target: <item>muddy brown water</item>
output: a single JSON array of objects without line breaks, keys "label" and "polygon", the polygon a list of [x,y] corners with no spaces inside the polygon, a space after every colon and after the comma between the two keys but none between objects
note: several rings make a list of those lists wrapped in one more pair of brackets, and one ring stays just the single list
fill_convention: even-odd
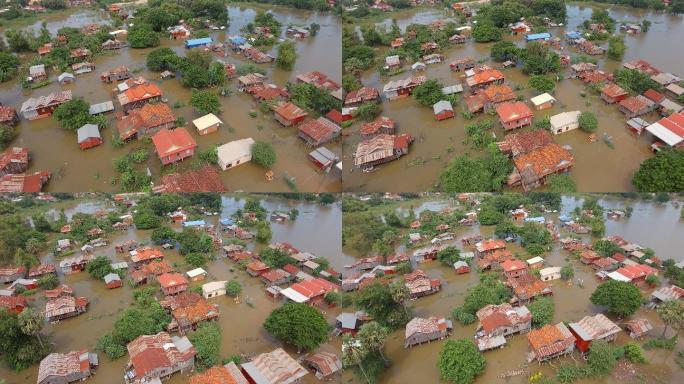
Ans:
[{"label": "muddy brown water", "polygon": [[[482,151],[474,150],[467,144],[464,126],[471,122],[460,115],[463,102],[454,107],[457,117],[440,122],[436,121],[430,107],[421,106],[413,97],[400,100],[382,102],[383,114],[395,120],[398,133],[408,133],[416,137],[408,155],[376,168],[374,172],[364,173],[353,166],[352,154],[361,138],[358,132],[359,123],[347,130],[348,136],[344,143],[344,160],[347,166],[343,176],[344,191],[423,191],[433,189],[438,182],[439,175],[453,157],[469,153],[481,157]],[[580,97],[585,88],[580,80],[563,80],[556,85],[555,96],[559,102],[552,108],[544,111],[534,111],[535,121],[565,111],[578,110],[595,112],[599,118],[598,141],[589,143],[587,133],[577,130],[555,136],[556,143],[571,146],[575,164],[570,175],[576,182],[578,191],[597,192],[616,192],[634,190],[630,179],[641,163],[652,155],[649,148],[653,138],[647,133],[639,137],[629,133],[625,125],[626,119],[616,106],[604,104],[598,96]],[[637,36],[625,36],[627,49],[623,62],[639,59],[648,60],[661,70],[681,74],[681,63],[684,58],[679,42],[684,35],[684,23],[681,16],[611,6],[608,11],[617,21],[638,21],[649,19],[653,24],[648,32]],[[459,83],[462,72],[451,72],[447,64],[451,61],[468,56],[488,60],[491,43],[483,44],[471,42],[445,50],[445,62],[429,65],[423,74],[429,79],[441,79],[445,86]],[[403,31],[411,23],[426,23],[451,16],[439,11],[430,10],[398,15],[394,18]],[[566,28],[550,28],[551,34],[562,38],[566,30],[575,30],[580,23],[592,14],[589,6],[568,5],[568,22]],[[372,70],[363,74],[362,83],[380,89],[390,80]],[[501,70],[510,84],[526,85],[528,78],[519,68]],[[615,71],[622,63],[599,56],[599,66],[606,71]],[[531,88],[516,92],[527,100],[536,94]],[[601,138],[605,132],[612,137],[615,149],[611,149]],[[410,75],[410,63],[404,63],[405,72],[391,78],[402,79]],[[523,36],[506,36],[508,40],[524,45]],[[497,123],[493,131],[499,139],[504,137],[503,129]],[[660,117],[656,112],[643,117],[652,123]],[[490,119],[497,121],[496,117],[484,114],[473,120]],[[390,26],[391,18],[377,24]],[[571,55],[577,55],[576,51],[565,49]],[[380,58],[385,48],[381,48],[377,54]]]},{"label": "muddy brown water", "polygon": [[[243,285],[241,304],[226,296],[211,300],[219,305],[221,314],[217,322],[222,331],[221,359],[238,353],[248,357],[272,350],[281,344],[269,335],[261,325],[271,311],[281,305],[281,300],[274,301],[265,294],[263,284],[257,279],[236,268],[232,262],[222,259],[209,262],[206,269],[209,275],[204,281],[236,279]],[[94,350],[98,338],[111,329],[118,313],[130,306],[133,291],[126,283],[119,289],[107,290],[101,281],[97,281],[84,272],[59,277],[62,281],[73,288],[75,294],[87,297],[90,301],[88,311],[82,315],[53,324],[47,324],[42,332],[51,334],[55,352],[66,352],[83,348]],[[270,211],[297,208],[300,212],[296,221],[283,224],[272,223],[273,242],[289,242],[300,249],[327,258],[335,269],[342,269],[340,241],[341,211],[338,205],[327,206],[270,198],[262,199],[262,205]],[[100,363],[95,376],[87,381],[94,384],[122,383],[127,356],[112,361],[106,355],[99,353]],[[106,255],[114,261],[126,261],[125,255],[115,253],[113,244],[134,238],[140,242],[149,242],[150,231],[139,231],[132,229],[125,232],[108,235],[110,244],[106,247],[96,249],[95,255]],[[5,365],[0,366],[0,377],[6,380],[7,384],[35,383],[38,368],[37,364],[21,372],[9,371]],[[241,198],[227,195],[223,198],[223,208],[220,216],[204,217],[209,224],[218,224],[219,217],[228,217],[245,203]],[[87,201],[65,207],[65,214],[69,217],[76,212],[92,213],[102,209],[110,209],[109,204],[96,201]],[[192,268],[186,265],[176,250],[164,252],[167,261],[178,266],[178,270],[184,272]],[[318,349],[339,353],[341,339],[332,339]],[[45,300],[41,292],[32,297],[32,306],[37,309],[44,308]],[[186,383],[190,375],[175,374],[168,382],[174,384]],[[332,324],[340,309],[323,309],[327,321]],[[312,373],[304,378],[303,382],[309,384],[320,382]],[[49,253],[40,257],[43,262],[59,261]],[[263,246],[252,243],[247,247],[257,251]],[[293,357],[298,358],[296,349],[286,348]],[[172,226],[180,232],[180,226]]]},{"label": "muddy brown water", "polygon": [[[684,260],[680,250],[684,243],[684,221],[679,219],[680,206],[671,203],[662,205],[646,202],[607,197],[601,199],[601,204],[608,208],[623,208],[628,205],[635,208],[630,219],[606,220],[607,235],[619,235],[632,242],[654,249],[659,257]],[[598,307],[592,305],[589,300],[591,294],[600,282],[595,278],[593,269],[575,260],[568,259],[568,252],[563,250],[555,243],[551,251],[543,255],[546,266],[561,266],[569,262],[575,267],[575,276],[571,283],[559,280],[551,282],[554,292],[552,298],[555,304],[554,322],[573,321],[600,311]],[[569,357],[553,360],[549,363],[526,363],[528,344],[525,335],[517,335],[508,338],[505,348],[485,352],[486,368],[482,375],[477,377],[476,383],[527,383],[529,375],[541,372],[548,377],[554,376],[556,368],[562,363],[580,362],[582,358],[577,352]],[[389,337],[385,349],[386,354],[391,364],[378,381],[383,384],[416,382],[431,383],[440,383],[437,365],[438,355],[444,340],[421,345],[408,349],[404,349],[404,328],[394,331]],[[462,304],[467,289],[478,282],[477,272],[461,275],[435,261],[417,265],[432,277],[442,280],[442,290],[437,294],[418,299],[410,302],[416,316],[450,316],[452,310]],[[674,351],[658,349],[644,351],[650,364],[636,366],[637,377],[625,380],[612,376],[590,380],[582,380],[577,383],[674,383],[684,381],[684,371],[676,365],[674,359],[677,351],[683,349],[684,343],[680,340]],[[417,204],[400,203],[397,208],[398,213],[406,213],[410,207],[417,213],[426,210],[438,211],[447,206],[457,206],[457,202],[437,198]],[[460,238],[474,234],[481,234],[486,237],[493,237],[493,226],[477,226],[470,227],[456,227],[455,233],[457,241],[453,244],[462,249]],[[464,326],[454,321],[454,330],[448,339],[473,338],[477,324]],[[654,311],[641,309],[632,317],[647,317],[654,326],[653,335],[660,335],[664,326]],[[561,213],[571,212],[577,204],[581,206],[582,198],[564,197]],[[342,383],[364,383],[350,372],[344,372]],[[504,379],[500,375],[523,368],[523,375]],[[616,343],[621,345],[632,340],[623,330]],[[525,254],[524,248],[510,243],[509,248],[514,253]],[[361,257],[352,250],[343,249],[348,257]],[[546,216],[557,221],[558,212]],[[565,231],[561,231],[561,238],[570,234]],[[622,325],[620,320],[612,317],[613,321]],[[587,242],[592,240],[589,236],[583,236]],[[673,336],[675,331],[669,330],[668,336]],[[404,247],[399,247],[398,252],[404,251]],[[645,295],[652,290],[644,290]]]},{"label": "muddy brown water", "polygon": [[[221,177],[228,190],[265,191],[291,191],[284,177],[294,177],[297,190],[316,192],[341,190],[341,176],[335,168],[329,173],[321,173],[308,159],[309,148],[299,139],[295,128],[282,128],[271,116],[263,116],[259,111],[257,119],[250,117],[249,112],[256,107],[250,96],[235,91],[231,96],[222,98],[222,112],[219,117],[225,122],[218,132],[204,136],[198,135],[191,121],[199,116],[189,104],[191,90],[180,85],[179,79],[159,80],[159,74],[145,70],[145,59],[151,49],[125,49],[95,57],[96,71],[78,76],[74,84],[61,86],[55,80],[59,74],[49,69],[49,75],[53,82],[48,86],[30,91],[23,90],[17,80],[0,84],[0,101],[19,110],[24,100],[64,89],[71,89],[75,97],[81,97],[91,104],[113,100],[117,109],[113,84],[107,85],[100,81],[99,74],[120,65],[126,66],[159,85],[170,106],[179,101],[185,106],[174,110],[175,116],[183,116],[187,122],[186,126],[198,143],[198,150],[247,137],[271,143],[277,153],[277,161],[274,166],[275,178],[270,182],[266,180],[264,169],[252,163],[221,173]],[[32,157],[28,172],[43,170],[52,172],[53,176],[45,190],[50,191],[117,191],[120,187],[111,183],[111,178],[117,175],[112,166],[112,160],[143,146],[143,142],[132,142],[120,148],[112,147],[112,137],[116,130],[114,115],[109,113],[110,127],[102,131],[105,144],[86,151],[79,150],[74,133],[60,129],[56,119],[50,118],[33,121],[22,120],[17,128],[18,136],[11,145],[29,147]],[[335,15],[275,7],[271,10],[284,27],[290,24],[308,25],[314,21],[322,26],[317,36],[296,41],[298,57],[293,71],[283,71],[272,65],[259,65],[266,70],[269,80],[281,86],[295,81],[297,74],[317,70],[324,72],[335,81],[341,81],[340,23]],[[48,29],[54,34],[62,26],[80,27],[90,23],[106,23],[110,21],[106,14],[84,9],[72,14],[53,14],[46,20]],[[227,36],[239,33],[240,28],[254,19],[256,12],[252,7],[229,7],[230,26],[224,31],[215,31],[211,34],[215,41],[225,41]],[[150,157],[146,164],[157,183],[163,169],[151,144],[147,146]],[[182,41],[163,38],[161,46],[173,48],[180,55],[186,54]],[[231,54],[222,60],[238,65],[246,62]],[[335,142],[325,145],[334,152],[341,155],[341,144]],[[190,168],[190,160],[177,165],[178,171]],[[40,28],[40,20],[26,28],[34,31]],[[229,88],[235,89],[236,79],[228,81]],[[270,51],[275,55],[276,47]]]}]

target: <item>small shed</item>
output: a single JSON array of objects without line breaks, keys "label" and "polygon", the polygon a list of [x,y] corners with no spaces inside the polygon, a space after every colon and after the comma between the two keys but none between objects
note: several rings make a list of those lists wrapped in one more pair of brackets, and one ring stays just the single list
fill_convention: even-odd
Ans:
[{"label": "small shed", "polygon": [[202,268],[197,268],[186,272],[186,274],[190,281],[194,282],[198,281],[202,281],[207,276],[207,272]]},{"label": "small shed", "polygon": [[535,269],[540,268],[542,267],[544,263],[544,259],[538,256],[531,258],[526,260],[527,263],[529,267]]},{"label": "small shed", "polygon": [[73,74],[66,72],[64,72],[58,76],[58,80],[59,84],[69,84],[74,82],[75,81],[75,77]]},{"label": "small shed", "polygon": [[211,133],[216,132],[221,124],[224,124],[217,116],[212,113],[210,113],[194,120],[193,121],[193,125],[197,128],[199,135],[205,135]]},{"label": "small shed", "polygon": [[79,147],[83,150],[91,148],[102,144],[103,142],[102,138],[100,134],[98,126],[94,124],[86,124],[77,130],[77,138]]},{"label": "small shed", "polygon": [[557,100],[553,96],[548,93],[544,93],[542,94],[531,98],[531,101],[534,106],[536,110],[542,110],[546,109],[551,108]]},{"label": "small shed", "polygon": [[110,289],[118,288],[122,286],[122,281],[119,275],[115,273],[110,273],[106,275],[105,274],[104,279],[107,288]]},{"label": "small shed", "polygon": [[106,101],[101,103],[95,104],[89,106],[89,111],[90,115],[96,115],[110,112],[114,111],[114,106],[112,101],[110,100],[111,101]]},{"label": "small shed", "polygon": [[319,169],[328,170],[339,160],[339,157],[332,151],[325,147],[320,147],[315,149],[308,154],[309,160],[313,162]]},{"label": "small shed", "polygon": [[251,161],[252,155],[251,149],[255,141],[251,138],[247,138],[243,139],[237,140],[224,144],[217,148],[218,164],[223,171],[245,163]]},{"label": "small shed", "polygon": [[469,273],[470,269],[469,265],[465,261],[459,260],[453,264],[455,270],[457,274],[462,274]]},{"label": "small shed", "polygon": [[543,281],[549,281],[559,279],[561,278],[561,267],[546,267],[548,268],[544,268],[539,271],[540,275],[540,279]]},{"label": "small shed", "polygon": [[460,84],[450,85],[452,86],[443,87],[442,90],[442,94],[444,95],[448,95],[462,93],[463,91],[463,86]]},{"label": "small shed", "polygon": [[579,117],[582,113],[579,111],[567,111],[550,117],[550,129],[553,134],[558,134],[579,128]]},{"label": "small shed", "polygon": [[449,101],[445,100],[441,100],[433,105],[433,111],[436,119],[440,121],[445,119],[452,118],[455,116],[452,105]]}]

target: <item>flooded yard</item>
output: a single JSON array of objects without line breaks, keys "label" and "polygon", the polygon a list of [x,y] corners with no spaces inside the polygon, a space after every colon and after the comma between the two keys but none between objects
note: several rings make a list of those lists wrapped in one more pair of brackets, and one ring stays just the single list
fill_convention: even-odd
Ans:
[{"label": "flooded yard", "polygon": [[[146,56],[153,49],[137,49],[125,48],[98,56],[93,60],[96,68],[93,72],[78,76],[74,84],[61,86],[55,81],[59,73],[47,72],[53,81],[50,85],[31,91],[24,90],[17,80],[0,84],[0,101],[19,110],[26,99],[68,89],[72,90],[74,97],[80,97],[91,104],[114,100],[117,107],[114,84],[104,84],[98,74],[121,65],[126,65],[138,76],[142,76],[159,85],[170,106],[181,106],[173,109],[174,115],[185,117],[187,129],[197,142],[199,151],[231,141],[248,137],[272,144],[277,155],[273,181],[267,181],[264,169],[252,163],[221,173],[221,178],[228,190],[265,191],[289,191],[292,187],[285,182],[286,177],[294,177],[294,185],[298,190],[316,192],[341,190],[341,176],[334,169],[329,173],[321,173],[306,156],[311,150],[297,136],[297,128],[283,128],[271,117],[260,113],[254,118],[250,117],[249,111],[259,109],[250,96],[236,91],[236,79],[228,80],[227,85],[236,92],[221,99],[222,113],[218,116],[225,124],[214,134],[199,136],[191,121],[200,116],[189,104],[191,90],[181,86],[179,79],[160,80],[159,73],[148,71],[145,67]],[[115,115],[109,114],[110,127],[101,132],[105,144],[83,152],[77,144],[75,133],[61,129],[55,117],[32,121],[22,119],[16,130],[18,134],[12,145],[27,147],[33,157],[27,172],[50,171],[53,175],[45,190],[50,191],[116,191],[121,188],[111,182],[116,175],[111,160],[123,156],[144,145],[151,155],[145,165],[151,172],[155,183],[164,171],[152,145],[134,141],[116,149],[111,143],[116,132]],[[273,6],[272,11],[276,19],[286,26],[290,24],[308,25],[314,22],[320,24],[320,30],[315,37],[296,40],[297,60],[292,71],[279,70],[273,65],[260,65],[267,73],[268,80],[280,86],[295,81],[297,74],[317,70],[323,72],[338,83],[341,79],[341,54],[339,37],[341,28],[337,17],[329,13],[317,13]],[[46,26],[53,33],[63,26],[78,27],[91,23],[109,23],[108,15],[90,10],[84,10],[66,15],[50,14]],[[224,42],[229,35],[238,34],[240,29],[255,18],[256,10],[248,6],[230,6],[229,11],[229,26],[226,30],[210,31],[214,41]],[[165,35],[162,39],[161,47],[169,47],[181,55],[185,55],[183,40],[171,40]],[[250,63],[234,54],[219,59],[238,65]],[[181,172],[191,167],[192,158],[174,167]],[[341,144],[333,142],[325,146],[341,155]],[[35,31],[40,28],[40,21],[35,21],[28,29]],[[275,56],[277,47],[269,52]]]},{"label": "flooded yard", "polygon": [[[680,250],[684,245],[684,221],[680,219],[680,204],[665,204],[625,199],[613,196],[603,196],[599,201],[604,209],[634,207],[631,218],[606,221],[606,236],[619,235],[629,241],[654,250],[656,255],[664,260],[670,257],[680,262],[684,257]],[[575,269],[574,277],[571,281],[557,280],[551,281],[555,311],[552,323],[576,321],[587,315],[593,315],[602,309],[591,304],[589,298],[600,282],[595,276],[595,270],[572,257],[554,241],[551,251],[542,254],[546,266],[562,266],[569,262]],[[486,367],[483,373],[476,378],[476,383],[528,383],[528,376],[541,372],[547,377],[554,377],[556,370],[561,364],[575,361],[581,364],[583,359],[577,351],[567,357],[552,360],[546,363],[527,363],[528,343],[525,335],[507,336],[507,343],[503,348],[484,352]],[[440,350],[446,340],[439,340],[407,349],[404,348],[404,328],[402,327],[388,336],[385,353],[391,364],[380,376],[379,383],[415,382],[440,383],[437,363]],[[463,304],[467,289],[479,283],[479,275],[474,268],[470,273],[459,275],[437,261],[416,264],[412,261],[415,267],[423,270],[433,279],[439,279],[443,286],[438,293],[410,301],[415,317],[443,316],[449,318],[453,309]],[[674,350],[658,349],[644,350],[649,364],[637,365],[630,379],[625,380],[613,375],[597,379],[582,379],[574,382],[587,384],[620,383],[674,383],[684,381],[684,371],[675,364],[676,352],[684,347],[681,338]],[[456,200],[436,197],[415,203],[411,201],[398,203],[395,208],[399,216],[411,209],[417,214],[425,210],[439,211],[443,208],[460,206]],[[460,226],[449,229],[455,236],[455,240],[449,244],[463,250],[460,239],[472,235],[481,235],[485,238],[494,237],[494,227],[476,225],[469,227]],[[454,329],[448,340],[464,339],[473,340],[477,324],[463,325],[454,320]],[[664,326],[655,311],[641,308],[631,318],[646,318],[655,326],[652,335],[660,335]],[[561,214],[568,213],[583,202],[581,197],[563,197]],[[525,250],[517,244],[508,242],[507,247],[513,254],[525,255]],[[347,383],[364,383],[351,372],[346,372],[342,382]],[[615,342],[619,346],[633,340],[623,330]],[[344,253],[351,257],[366,257],[346,248]],[[558,213],[549,213],[544,216],[558,223]],[[406,250],[402,245],[395,252],[413,253],[413,248]],[[506,378],[502,375],[519,370],[521,374]],[[625,321],[610,316],[623,329]],[[588,235],[581,235],[585,242],[595,241]],[[561,238],[572,234],[563,229],[560,234]],[[641,293],[648,295],[652,289],[645,289]],[[400,234],[406,236],[406,231]]]},{"label": "flooded yard", "polygon": [[[191,287],[211,281],[236,279],[243,287],[239,303],[226,295],[209,300],[219,305],[221,315],[216,322],[222,331],[221,359],[238,353],[247,358],[272,350],[281,344],[263,329],[262,324],[272,310],[282,305],[281,299],[274,300],[265,294],[264,286],[260,279],[251,277],[228,259],[211,260],[205,269],[209,273],[203,282],[191,283]],[[110,331],[119,313],[131,305],[133,298],[133,290],[126,282],[121,288],[108,290],[102,281],[95,280],[86,271],[65,276],[60,274],[61,281],[73,288],[75,295],[87,297],[90,302],[86,313],[54,324],[46,324],[43,332],[51,335],[55,352],[65,352],[85,348],[93,352],[97,341],[106,332]],[[334,268],[342,269],[338,261],[341,257],[340,239],[341,211],[337,204],[326,206],[265,196],[261,202],[268,211],[298,208],[299,214],[296,221],[282,224],[271,223],[273,235],[271,243],[288,242],[299,249],[328,259]],[[99,353],[100,364],[94,377],[88,379],[88,383],[105,384],[123,382],[123,375],[128,355],[112,361],[104,353]],[[95,250],[95,256],[106,255],[113,261],[130,261],[124,255],[115,253],[114,244],[134,238],[141,244],[150,242],[150,231],[130,229],[124,232],[111,234],[107,238],[110,245]],[[6,379],[6,384],[35,383],[38,369],[37,364],[21,372],[9,371],[5,365],[0,367],[0,378]],[[208,224],[217,225],[220,218],[229,217],[245,203],[242,196],[225,195],[222,200],[223,206],[219,216],[211,216],[203,218]],[[76,206],[65,204],[65,214],[69,217],[76,212],[93,212],[107,208],[108,204],[97,201],[81,201]],[[166,261],[182,272],[194,268],[185,264],[183,257],[175,250],[168,250],[164,252]],[[339,353],[340,341],[332,338],[331,341],[320,346],[318,350]],[[44,309],[45,300],[40,292],[31,297],[31,306],[38,310]],[[174,374],[167,383],[176,384],[186,383],[190,374]],[[338,312],[335,308],[323,312],[328,322],[333,324]],[[40,256],[42,262],[60,262],[51,253]],[[309,373],[302,382],[308,384],[321,382]],[[251,242],[247,248],[257,252],[264,246]],[[296,359],[298,355],[296,349],[286,348],[287,352]],[[180,225],[172,225],[175,230],[181,231]]]},{"label": "flooded yard", "polygon": [[[436,188],[439,175],[453,157],[468,154],[481,157],[482,151],[472,149],[466,141],[465,125],[484,119],[495,120],[493,132],[499,140],[505,136],[496,116],[481,115],[472,120],[467,120],[460,114],[465,103],[461,100],[459,104],[454,106],[455,118],[440,122],[435,119],[432,108],[420,105],[413,96],[395,101],[382,100],[382,115],[394,120],[398,134],[410,133],[417,139],[410,147],[409,154],[389,163],[380,166],[370,173],[364,173],[354,166],[352,155],[361,137],[358,133],[359,123],[348,129],[344,147],[344,161],[349,164],[343,175],[345,191],[424,191]],[[558,102],[550,109],[534,112],[534,121],[565,111],[579,110],[595,112],[599,121],[596,142],[590,142],[588,134],[579,129],[554,136],[554,141],[563,146],[570,146],[574,159],[574,166],[569,175],[575,181],[578,191],[595,192],[614,192],[635,190],[631,182],[632,176],[642,162],[652,156],[649,147],[654,139],[647,133],[639,137],[629,132],[625,125],[627,119],[615,105],[606,105],[598,96],[591,94],[580,80],[566,79],[556,83],[554,95]],[[607,10],[617,22],[650,20],[652,25],[648,32],[633,36],[625,35],[626,53],[621,63],[598,55],[598,66],[608,73],[620,68],[623,62],[640,59],[647,60],[662,71],[680,73],[684,52],[676,47],[680,38],[684,37],[684,22],[681,16],[628,8],[611,7]],[[440,79],[445,86],[460,83],[463,72],[451,72],[448,63],[468,56],[488,61],[492,43],[477,43],[469,41],[462,45],[457,45],[444,51],[445,59],[442,63],[427,66],[427,71],[417,73],[431,79]],[[592,7],[573,4],[567,6],[568,21],[566,27],[549,28],[552,36],[563,38],[566,31],[576,30],[578,25],[591,16]],[[395,17],[402,32],[411,23],[427,24],[432,21],[448,19],[452,15],[441,11],[429,10],[415,13],[400,13]],[[411,63],[403,63],[404,73],[389,78],[380,76],[374,69],[363,73],[362,84],[382,90],[387,81],[408,78]],[[509,84],[526,87],[517,93],[527,101],[537,93],[526,86],[529,77],[523,74],[520,68],[501,69]],[[505,36],[505,40],[511,40],[521,47],[525,45],[523,36]],[[653,123],[661,117],[655,112],[642,117]],[[615,148],[610,148],[601,138],[605,134],[611,137]],[[576,50],[565,47],[563,54],[578,55]],[[392,24],[389,19],[377,25],[387,27]],[[383,57],[384,47],[378,50],[376,57]],[[499,69],[502,65],[489,62]]]}]

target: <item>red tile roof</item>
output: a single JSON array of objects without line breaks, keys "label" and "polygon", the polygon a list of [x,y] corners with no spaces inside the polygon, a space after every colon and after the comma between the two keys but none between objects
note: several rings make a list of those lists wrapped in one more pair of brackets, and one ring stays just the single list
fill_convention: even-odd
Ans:
[{"label": "red tile roof", "polygon": [[533,116],[533,114],[529,107],[523,102],[511,102],[507,103],[504,103],[500,105],[495,109],[501,121],[505,123],[516,121],[521,119],[528,118]]},{"label": "red tile roof", "polygon": [[182,172],[176,172],[163,175],[159,184],[152,189],[155,193],[170,192],[227,192],[228,188],[224,185],[220,175],[216,167],[207,165],[197,169],[193,169]]},{"label": "red tile roof", "polygon": [[155,134],[152,138],[154,144],[157,152],[160,157],[164,157],[190,149],[194,149],[197,145],[194,139],[185,128],[181,127],[173,130],[162,129]]},{"label": "red tile roof", "polygon": [[504,75],[499,71],[495,69],[488,69],[475,74],[472,78],[471,83],[477,85],[505,79],[504,78]]},{"label": "red tile roof", "polygon": [[621,96],[627,95],[627,92],[619,86],[618,85],[613,83],[609,83],[604,86],[602,90],[602,93],[609,97],[614,98]]},{"label": "red tile roof", "polygon": [[223,366],[215,366],[210,368],[202,373],[198,373],[190,377],[189,384],[248,384],[248,381],[234,362],[231,362]]},{"label": "red tile roof", "polygon": [[27,165],[29,161],[29,152],[27,148],[17,147],[13,147],[0,154],[0,170],[5,169],[8,165],[13,164],[19,163],[25,165]]},{"label": "red tile roof", "polygon": [[520,260],[516,259],[508,259],[501,263],[501,266],[505,272],[511,272],[519,270],[523,270],[527,268],[527,267],[526,263]]},{"label": "red tile roof", "polygon": [[320,296],[324,296],[328,293],[339,289],[339,286],[321,278],[313,278],[315,279],[304,280],[298,283],[293,284],[289,287],[306,297],[310,299]]},{"label": "red tile roof", "polygon": [[305,122],[299,127],[299,131],[303,133],[312,139],[317,142],[334,135],[342,129],[339,126],[329,120],[322,117],[317,118],[319,119],[314,120],[310,120]]},{"label": "red tile roof", "polygon": [[567,328],[563,323],[561,323],[554,325],[546,325],[542,328],[533,330],[527,334],[528,341],[531,347],[537,356],[538,357],[544,357],[558,353],[568,348],[574,343],[575,339]]},{"label": "red tile roof", "polygon": [[281,116],[287,120],[294,120],[298,118],[305,117],[309,114],[293,103],[287,102],[288,103],[283,103],[277,106],[274,110],[275,113]]},{"label": "red tile roof", "polygon": [[663,94],[653,89],[649,89],[643,93],[643,97],[644,96],[656,103],[660,103],[665,97]]},{"label": "red tile roof", "polygon": [[363,124],[360,129],[360,133],[363,135],[370,135],[382,132],[391,134],[394,130],[395,124],[393,120],[389,118],[384,116],[380,116],[374,121]]},{"label": "red tile roof", "polygon": [[177,286],[187,285],[189,282],[183,275],[179,273],[166,273],[158,276],[158,282],[162,288],[169,288]]},{"label": "red tile roof", "polygon": [[119,98],[122,105],[155,97],[158,97],[162,95],[162,91],[156,84],[152,83],[144,83],[127,89],[121,96],[125,96]]}]

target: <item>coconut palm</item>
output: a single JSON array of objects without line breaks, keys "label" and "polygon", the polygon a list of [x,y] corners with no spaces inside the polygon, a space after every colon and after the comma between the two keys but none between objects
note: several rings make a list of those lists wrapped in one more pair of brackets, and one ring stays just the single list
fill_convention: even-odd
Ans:
[{"label": "coconut palm", "polygon": [[25,308],[18,316],[18,320],[21,331],[25,334],[35,336],[37,337],[41,347],[44,347],[41,336],[40,332],[43,327],[43,317],[39,314],[35,312],[30,308]]},{"label": "coconut palm", "polygon": [[405,285],[403,279],[402,279],[391,282],[389,286],[390,292],[393,300],[397,303],[401,304],[404,309],[405,314],[408,316],[409,315],[408,310],[405,304],[406,300],[408,299],[409,293],[408,289]]},{"label": "coconut palm", "polygon": [[387,360],[382,351],[387,337],[389,333],[387,329],[374,321],[363,324],[357,334],[357,338],[368,351],[377,351],[385,362],[387,364]]},{"label": "coconut palm", "polygon": [[360,341],[348,335],[344,335],[342,347],[342,361],[345,366],[358,366],[365,378],[367,383],[371,383],[363,366],[363,361],[369,352]]},{"label": "coconut palm", "polygon": [[670,300],[664,302],[656,308],[656,311],[663,322],[664,322],[665,326],[661,337],[665,337],[667,331],[669,326],[673,326],[675,328],[680,328],[684,322],[684,306],[679,301],[675,300]]}]

